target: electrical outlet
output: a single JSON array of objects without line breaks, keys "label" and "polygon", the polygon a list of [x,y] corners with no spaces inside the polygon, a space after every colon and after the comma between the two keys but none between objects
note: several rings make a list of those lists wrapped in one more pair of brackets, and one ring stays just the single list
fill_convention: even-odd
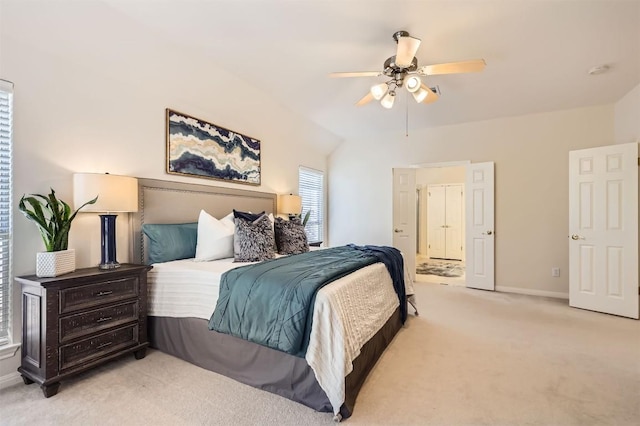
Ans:
[{"label": "electrical outlet", "polygon": [[553,267],[551,271],[552,278],[553,277],[559,277],[560,275],[560,268],[558,267]]}]

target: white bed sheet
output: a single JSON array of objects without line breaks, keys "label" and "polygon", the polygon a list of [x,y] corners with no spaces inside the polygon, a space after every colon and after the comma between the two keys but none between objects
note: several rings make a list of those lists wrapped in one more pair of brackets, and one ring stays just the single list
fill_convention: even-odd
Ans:
[{"label": "white bed sheet", "polygon": [[[312,369],[318,382],[327,395],[334,409],[334,414],[338,413],[345,397],[345,377],[353,370],[353,361],[360,353],[361,348],[388,320],[399,305],[390,275],[383,263],[377,263],[363,268],[320,289],[316,297],[310,341],[305,358]],[[152,316],[175,317],[194,317],[209,320],[217,303],[220,278],[224,272],[248,263],[234,263],[232,258],[206,262],[198,262],[188,259],[156,264],[148,274],[148,314]]]},{"label": "white bed sheet", "polygon": [[233,263],[233,257],[209,262],[197,262],[192,259],[186,259],[154,264],[152,269],[148,272],[148,315],[162,317],[193,317],[209,320],[212,315],[218,299],[220,278],[223,273],[236,267],[244,265],[239,263]]}]

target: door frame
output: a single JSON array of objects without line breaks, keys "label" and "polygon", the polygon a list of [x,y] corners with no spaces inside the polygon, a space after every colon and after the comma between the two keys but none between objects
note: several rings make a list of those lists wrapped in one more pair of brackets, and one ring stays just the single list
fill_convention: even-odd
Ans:
[{"label": "door frame", "polygon": [[[443,162],[429,163],[422,163],[400,166],[393,166],[392,169],[406,169],[411,168],[418,169],[435,168],[458,167],[466,167],[472,164],[472,160],[458,160],[456,161]],[[415,264],[417,252],[417,251],[411,254],[413,257],[413,264]],[[465,216],[468,212],[468,207],[465,202],[465,208],[464,210]],[[467,261],[466,256],[466,246],[464,252],[465,254],[465,266]],[[412,236],[415,240],[417,237],[417,229],[416,231],[416,235]]]}]

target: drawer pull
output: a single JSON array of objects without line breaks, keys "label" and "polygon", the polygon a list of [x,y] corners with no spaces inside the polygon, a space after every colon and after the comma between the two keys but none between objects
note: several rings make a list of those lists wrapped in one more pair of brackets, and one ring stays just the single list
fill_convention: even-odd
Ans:
[{"label": "drawer pull", "polygon": [[110,295],[114,292],[111,290],[107,291],[101,291],[96,295],[99,296],[105,296]]},{"label": "drawer pull", "polygon": [[113,342],[111,341],[109,342],[107,342],[99,345],[96,349],[99,349],[97,350],[104,348],[113,344]]},{"label": "drawer pull", "polygon": [[96,320],[97,323],[101,323],[103,322],[112,320],[112,317],[102,317]]}]

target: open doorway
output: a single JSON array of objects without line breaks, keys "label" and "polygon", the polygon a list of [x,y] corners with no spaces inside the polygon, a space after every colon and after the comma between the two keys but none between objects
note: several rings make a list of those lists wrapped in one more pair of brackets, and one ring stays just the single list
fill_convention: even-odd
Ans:
[{"label": "open doorway", "polygon": [[425,167],[416,169],[416,281],[465,286],[465,176],[466,170],[464,164],[455,166]]},{"label": "open doorway", "polygon": [[418,213],[417,194],[417,173],[420,169],[462,166],[465,170],[464,187],[464,203],[463,256],[459,262],[464,262],[464,282],[465,287],[486,290],[495,290],[495,240],[494,223],[495,219],[494,188],[495,167],[493,162],[474,163],[468,162],[420,165],[407,168],[393,168],[393,205],[392,234],[393,246],[399,249],[404,257],[406,269],[411,279],[417,280],[416,263],[419,251]]}]

